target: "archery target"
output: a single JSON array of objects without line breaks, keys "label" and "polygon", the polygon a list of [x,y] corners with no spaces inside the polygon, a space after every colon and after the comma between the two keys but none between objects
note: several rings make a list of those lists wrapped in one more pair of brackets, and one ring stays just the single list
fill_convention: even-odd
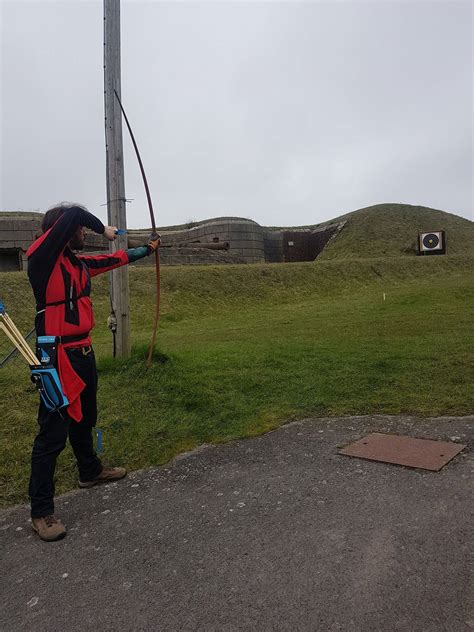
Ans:
[{"label": "archery target", "polygon": [[419,250],[420,254],[423,254],[433,252],[441,254],[441,253],[445,252],[445,246],[444,231],[431,231],[433,232],[419,233]]}]

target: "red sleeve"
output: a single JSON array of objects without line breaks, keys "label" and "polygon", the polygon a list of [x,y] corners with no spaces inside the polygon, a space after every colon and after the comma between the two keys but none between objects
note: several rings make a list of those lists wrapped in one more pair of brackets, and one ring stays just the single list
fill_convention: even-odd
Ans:
[{"label": "red sleeve", "polygon": [[126,250],[118,250],[112,254],[108,254],[93,256],[78,256],[79,259],[87,265],[91,278],[98,275],[128,264],[129,262],[128,256]]}]

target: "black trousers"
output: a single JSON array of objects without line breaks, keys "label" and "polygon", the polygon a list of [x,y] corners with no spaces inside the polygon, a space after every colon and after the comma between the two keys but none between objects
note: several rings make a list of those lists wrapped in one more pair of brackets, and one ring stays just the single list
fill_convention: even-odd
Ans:
[{"label": "black trousers", "polygon": [[93,431],[97,418],[97,388],[98,380],[94,353],[92,349],[86,354],[87,349],[78,348],[66,350],[74,370],[87,385],[81,395],[81,402],[83,417],[79,423],[69,418],[66,412],[58,413],[49,413],[41,401],[38,415],[39,431],[33,444],[29,490],[31,502],[31,518],[43,517],[54,513],[54,495],[55,491],[54,476],[57,457],[64,448],[68,437],[78,465],[80,481],[88,481],[94,479],[102,470],[102,465],[94,450]]}]

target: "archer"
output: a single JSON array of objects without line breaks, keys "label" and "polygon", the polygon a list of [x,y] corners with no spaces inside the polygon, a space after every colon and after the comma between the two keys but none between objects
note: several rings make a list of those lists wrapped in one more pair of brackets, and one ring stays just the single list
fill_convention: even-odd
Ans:
[{"label": "archer", "polygon": [[57,353],[56,358],[61,385],[69,403],[65,412],[49,412],[41,400],[38,415],[39,430],[33,445],[29,488],[32,526],[42,540],[52,541],[64,538],[67,529],[54,514],[54,474],[57,457],[64,448],[68,437],[78,464],[80,488],[88,488],[97,484],[122,479],[126,474],[124,467],[104,467],[94,450],[92,432],[97,420],[97,374],[95,358],[90,335],[95,323],[90,295],[92,277],[138,260],[156,251],[160,242],[158,234],[146,245],[128,250],[118,250],[112,254],[88,256],[74,254],[85,247],[85,227],[103,236],[110,241],[115,241],[117,228],[113,226],[106,226],[83,206],[77,204],[61,203],[47,211],[42,222],[42,235],[28,248],[28,275],[37,304],[35,327],[37,336],[56,336]]}]

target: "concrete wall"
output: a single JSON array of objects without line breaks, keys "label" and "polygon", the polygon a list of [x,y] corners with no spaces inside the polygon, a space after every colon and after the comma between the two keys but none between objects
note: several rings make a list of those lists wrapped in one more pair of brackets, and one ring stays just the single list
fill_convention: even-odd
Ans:
[{"label": "concrete wall", "polygon": [[228,253],[232,256],[247,263],[257,263],[265,261],[264,235],[264,229],[254,221],[241,218],[227,217],[229,218],[217,218],[187,229],[176,231],[162,231],[162,242],[164,246],[171,244],[190,244],[209,243],[228,242],[230,247]]},{"label": "concrete wall", "polygon": [[[235,217],[222,217],[200,222],[188,228],[181,228],[174,230],[161,229],[162,240],[161,259],[164,265],[173,265],[213,263],[251,263],[313,260],[322,250],[329,239],[339,232],[344,224],[329,224],[314,230],[308,228],[291,230],[291,239],[288,231],[267,229],[252,220]],[[17,215],[0,213],[0,270],[13,269],[15,257],[25,265],[25,253],[40,229],[42,214]],[[86,252],[108,252],[108,242],[101,236],[90,232],[86,238]],[[139,243],[146,243],[150,230],[129,230],[129,238]],[[220,243],[229,242],[229,250],[216,250],[200,249],[199,244]],[[293,241],[301,245],[289,252],[288,241]],[[147,257],[146,262],[152,263],[152,259]],[[311,243],[311,247],[308,251],[308,239]]]},{"label": "concrete wall", "polygon": [[[256,263],[265,261],[264,230],[260,225],[253,221],[241,218],[227,217],[201,222],[195,226],[178,230],[167,231],[166,229],[159,230],[162,241],[162,247],[161,252],[164,265],[169,262],[177,266],[181,258],[183,264],[191,262],[189,257],[197,257],[200,263],[204,261],[211,263],[215,262],[219,259],[229,263]],[[99,235],[87,234],[86,244],[88,251],[105,250],[103,238]],[[229,248],[224,256],[223,251],[199,251],[199,244],[221,243],[228,242]],[[146,243],[151,231],[139,230],[129,230],[129,236],[132,242]],[[220,256],[214,253],[221,252]]]},{"label": "concrete wall", "polygon": [[25,219],[8,216],[4,217],[0,216],[0,248],[5,249],[12,248],[25,249],[34,241],[36,233],[39,230],[42,216],[38,216],[38,218]]},{"label": "concrete wall", "polygon": [[38,213],[36,217],[28,217],[14,216],[9,214],[2,216],[0,213],[0,271],[12,270],[14,262],[16,261],[16,270],[21,269],[22,255],[23,251],[26,251],[30,244],[34,241],[36,234],[40,228],[42,215]]}]

